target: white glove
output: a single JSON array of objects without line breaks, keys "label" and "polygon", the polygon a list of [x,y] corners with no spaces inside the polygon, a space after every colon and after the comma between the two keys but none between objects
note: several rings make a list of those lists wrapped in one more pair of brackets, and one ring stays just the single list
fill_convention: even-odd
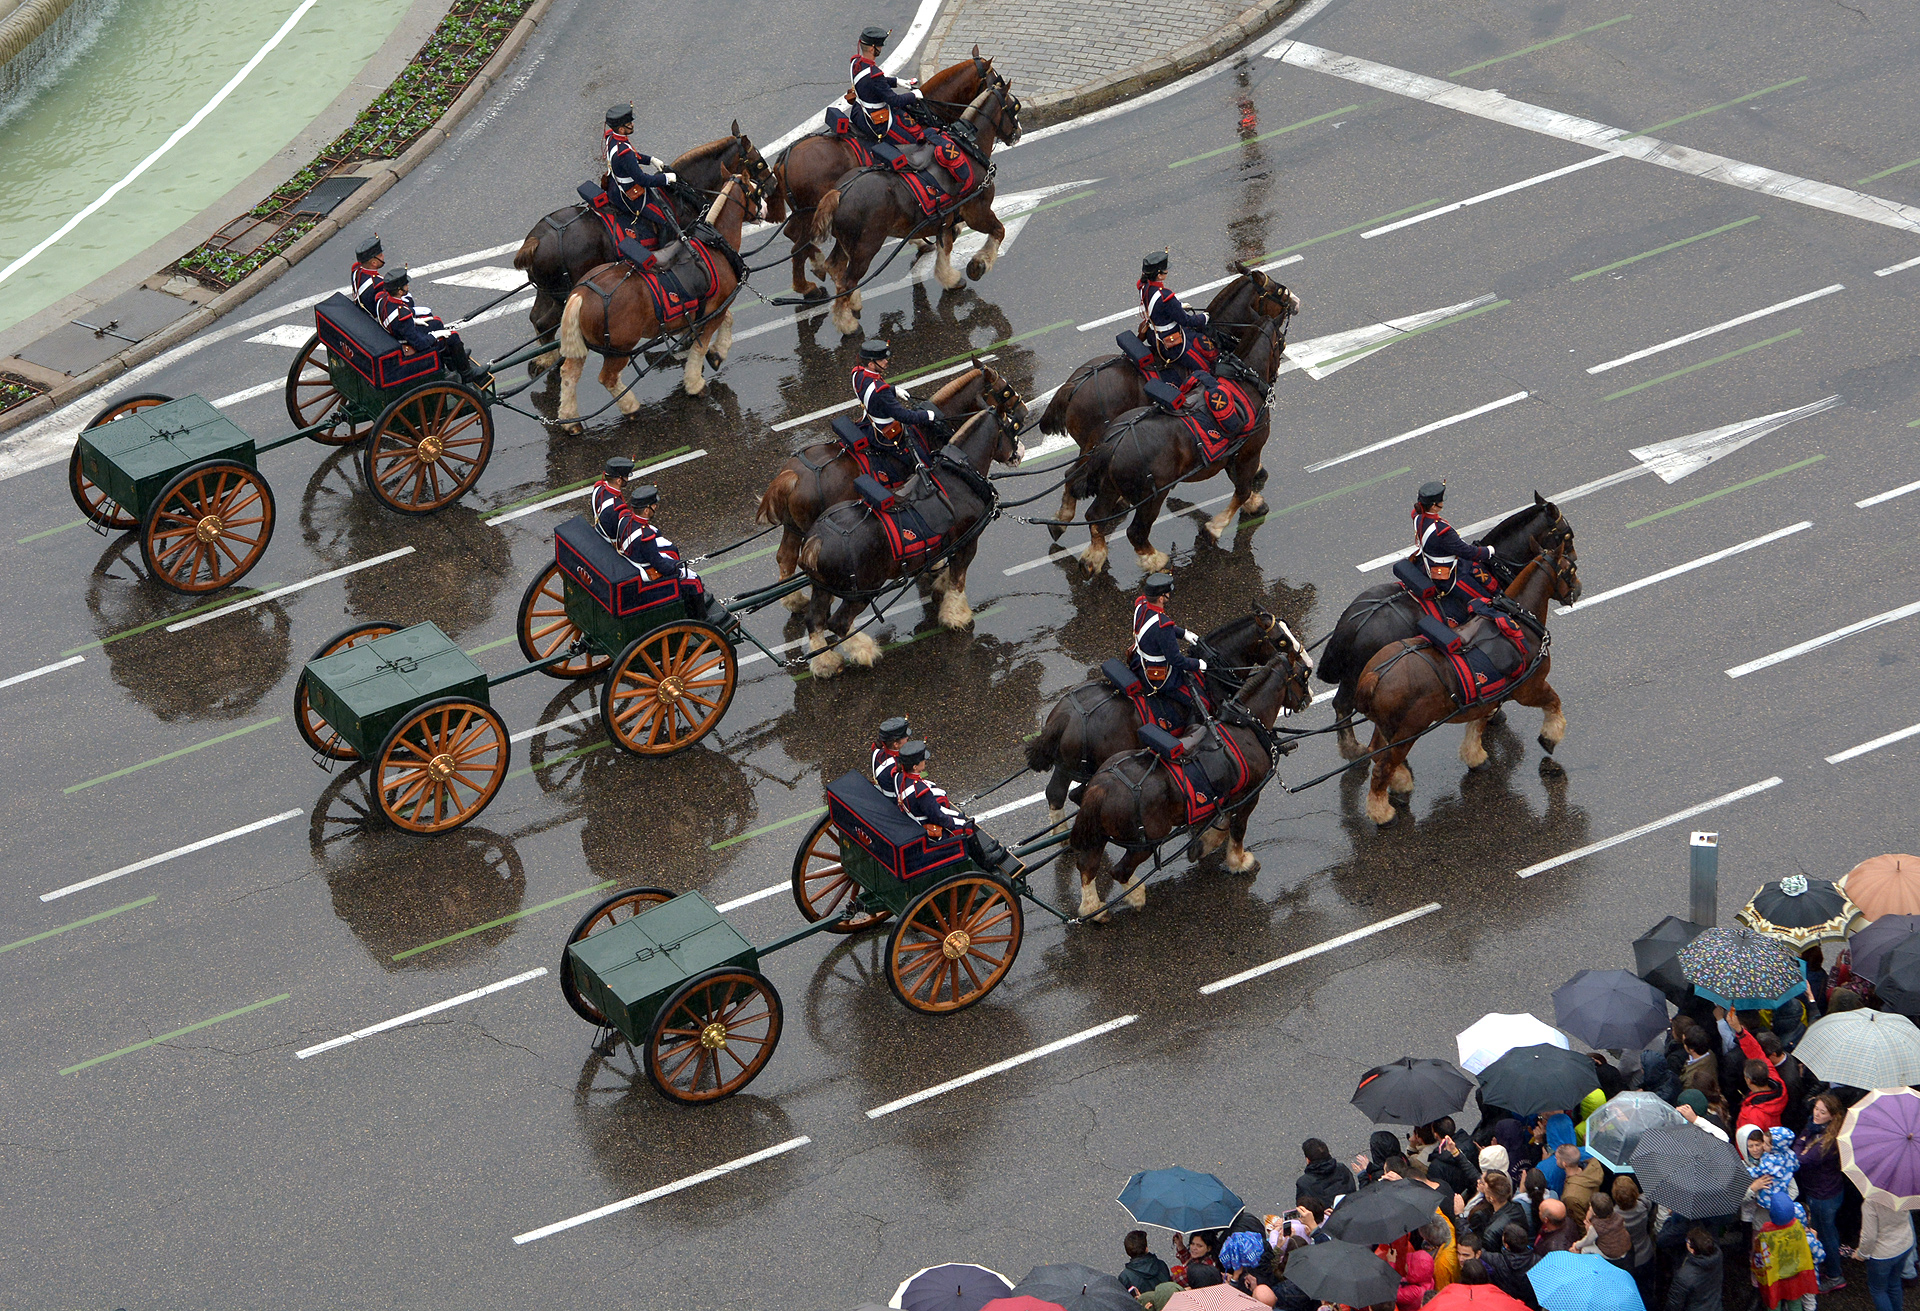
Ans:
[{"label": "white glove", "polygon": [[917,100],[924,100],[924,95],[917,87],[912,89],[912,95]]},{"label": "white glove", "polygon": [[1201,636],[1191,630],[1182,630],[1182,637],[1189,643],[1196,643],[1201,640]]},{"label": "white glove", "polygon": [[677,180],[677,175],[671,171],[666,171],[664,175],[668,184],[674,184]]},{"label": "white glove", "polygon": [[1193,311],[1198,317],[1200,321],[1200,325],[1204,327],[1210,321],[1206,311]]},{"label": "white glove", "polygon": [[1197,672],[1204,674],[1207,670],[1207,665],[1204,659],[1197,660]]}]

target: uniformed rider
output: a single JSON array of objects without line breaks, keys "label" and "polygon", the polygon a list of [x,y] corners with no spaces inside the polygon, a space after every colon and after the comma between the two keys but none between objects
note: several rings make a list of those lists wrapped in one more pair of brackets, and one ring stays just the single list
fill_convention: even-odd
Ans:
[{"label": "uniformed rider", "polygon": [[925,129],[906,111],[924,98],[913,79],[902,79],[886,74],[877,61],[891,32],[879,26],[869,26],[861,32],[850,65],[850,88],[846,96],[852,107],[851,119],[856,130],[870,142],[888,141],[898,145],[914,145],[926,141]]},{"label": "uniformed rider", "polygon": [[1148,332],[1154,351],[1169,382],[1179,387],[1195,376],[1202,386],[1210,387],[1215,383],[1211,371],[1216,352],[1203,331],[1209,322],[1207,312],[1185,308],[1176,294],[1164,284],[1169,268],[1168,253],[1164,250],[1146,255],[1142,262],[1142,275],[1137,283]]},{"label": "uniformed rider", "polygon": [[377,302],[381,293],[383,276],[381,271],[385,264],[383,248],[379,235],[375,234],[362,242],[355,252],[355,261],[350,270],[350,295],[369,314],[378,317]]},{"label": "uniformed rider", "polygon": [[913,466],[927,462],[932,444],[924,434],[928,432],[944,440],[953,436],[954,427],[936,410],[911,406],[900,391],[885,377],[890,364],[890,343],[877,337],[863,342],[859,362],[852,371],[852,385],[860,407],[859,421],[875,445]]},{"label": "uniformed rider", "polygon": [[638,241],[650,251],[681,239],[683,235],[669,199],[660,190],[678,181],[668,161],[634,150],[630,140],[635,120],[631,104],[609,108],[603,138],[608,178],[605,193],[609,201]]},{"label": "uniformed rider", "polygon": [[623,502],[613,535],[608,535],[604,526],[600,528],[625,559],[650,569],[657,578],[675,578],[678,583],[678,599],[691,618],[705,620],[709,615],[709,599],[703,582],[695,571],[683,560],[675,544],[651,522],[659,500],[658,487],[623,480]]},{"label": "uniformed rider", "polygon": [[1502,589],[1485,566],[1495,559],[1494,549],[1469,543],[1442,517],[1445,489],[1444,481],[1427,482],[1419,489],[1412,513],[1416,543],[1414,557],[1438,589],[1442,613],[1456,627],[1469,616],[1469,606],[1473,599],[1488,600]]},{"label": "uniformed rider", "polygon": [[937,841],[950,835],[963,836],[969,856],[983,869],[997,869],[1010,874],[1017,872],[1020,864],[989,835],[981,831],[974,820],[956,808],[943,790],[924,777],[929,751],[925,741],[910,739],[901,744],[897,758],[900,786],[897,804],[912,818],[921,823],[929,838]]},{"label": "uniformed rider", "polygon": [[379,324],[392,336],[400,340],[409,352],[440,352],[443,366],[452,370],[468,383],[478,383],[488,376],[487,368],[471,359],[457,331],[440,320],[428,307],[416,304],[409,290],[410,277],[407,269],[403,267],[384,274],[376,307]]},{"label": "uniformed rider", "polygon": [[617,543],[621,534],[621,523],[627,511],[625,496],[626,485],[635,468],[635,461],[623,456],[613,456],[605,462],[603,478],[594,484],[590,492],[590,513],[597,530],[610,543]]},{"label": "uniformed rider", "polygon": [[911,736],[907,717],[896,716],[882,722],[872,745],[872,773],[875,784],[884,795],[898,805],[902,777],[898,761],[901,745]]},{"label": "uniformed rider", "polygon": [[1134,645],[1128,663],[1152,694],[1162,697],[1187,711],[1189,725],[1212,718],[1201,677],[1208,670],[1205,660],[1183,654],[1180,642],[1198,643],[1201,636],[1176,624],[1166,613],[1166,598],[1173,589],[1173,577],[1165,573],[1155,573],[1144,579],[1143,594],[1136,599],[1133,618]]}]

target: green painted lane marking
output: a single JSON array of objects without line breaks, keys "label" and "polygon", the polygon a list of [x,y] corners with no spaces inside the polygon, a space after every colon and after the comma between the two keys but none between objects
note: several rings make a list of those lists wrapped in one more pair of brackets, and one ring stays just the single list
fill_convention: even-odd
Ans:
[{"label": "green painted lane marking", "polygon": [[423,953],[459,940],[566,903],[613,886],[614,880],[609,879],[563,896],[490,921],[425,944],[393,954],[391,960],[398,961]]},{"label": "green painted lane marking", "polygon": [[1910,428],[1920,427],[1920,419],[1908,423],[1906,426]]},{"label": "green painted lane marking", "polygon": [[259,594],[266,589],[246,588],[224,593],[219,598],[107,636],[60,653],[64,657],[101,647],[173,623],[190,616]]},{"label": "green painted lane marking", "polygon": [[1276,129],[1236,141],[1230,144],[1169,164],[1168,169],[1174,169],[1195,162],[1202,161],[1262,141],[1351,112],[1383,103],[1375,99],[1363,105],[1350,105]]},{"label": "green painted lane marking", "polygon": [[157,896],[150,896],[20,940],[0,946],[0,954],[53,937],[71,930],[95,923],[130,910],[144,906],[156,900]]},{"label": "green painted lane marking", "polygon": [[[895,651],[923,640],[950,631],[941,626],[936,627],[917,633],[883,647],[882,652]],[[974,616],[976,620],[998,612],[1006,607],[1001,603],[997,603],[986,608],[976,611]],[[810,669],[790,674],[795,682],[804,681],[813,677]]]},{"label": "green painted lane marking", "polygon": [[16,544],[25,544],[83,525],[89,521],[83,518],[63,525],[16,539]]},{"label": "green painted lane marking", "polygon": [[516,640],[516,635],[509,635],[467,650],[465,653],[471,656],[476,656],[487,651],[501,647]]},{"label": "green painted lane marking", "polygon": [[1074,201],[1095,194],[1098,188],[1089,189],[1054,199],[1028,209],[1015,210],[999,216],[1003,220],[1030,215]]},{"label": "green painted lane marking", "polygon": [[203,749],[279,723],[283,717],[276,716],[245,727],[75,785],[65,788],[62,794],[69,795],[150,767],[176,759]]},{"label": "green painted lane marking", "polygon": [[1509,300],[1503,299],[1482,307],[1449,317],[1428,325],[1407,331],[1388,341],[1360,347],[1322,361],[1315,361],[1314,368],[1324,368],[1339,361],[1371,353],[1418,335],[1474,317],[1510,304]]},{"label": "green painted lane marking", "polygon": [[1373,485],[1411,472],[1411,467],[1404,467],[1312,498],[1278,510],[1270,511],[1251,518],[1243,518],[1238,525],[1239,530],[1250,528],[1270,518],[1275,518]]},{"label": "green painted lane marking", "polygon": [[1604,397],[1602,401],[1609,401],[1629,395],[1708,367],[1727,361],[1749,352],[1799,335],[1803,330],[1797,328],[1788,332],[1748,345],[1727,353],[1686,367]]},{"label": "green painted lane marking", "polygon": [[948,365],[1009,346],[1072,324],[1074,320],[1068,319],[996,342],[980,348],[966,351],[919,367],[896,376],[894,382],[901,382]]},{"label": "green painted lane marking", "polygon": [[704,567],[701,571],[703,577],[745,563],[771,555],[780,548],[775,545],[716,564]]},{"label": "green painted lane marking", "polygon": [[710,845],[710,850],[717,851],[736,844],[795,824],[814,819],[825,813],[828,807],[822,806]]},{"label": "green painted lane marking", "polygon": [[1447,76],[1456,77],[1511,59],[1535,52],[1574,38],[1606,28],[1631,19],[1633,15],[1629,13],[1605,21],[1522,49],[1456,70]]},{"label": "green painted lane marking", "polygon": [[1729,494],[1761,483],[1786,473],[1807,467],[1826,458],[1823,453],[1805,460],[1783,467],[1628,523],[1623,527],[1631,528],[1643,525]]},{"label": "green painted lane marking", "polygon": [[1578,282],[1693,243],[1743,226],[1757,220],[1761,216],[1755,215],[1708,231],[1701,233],[1572,277],[1569,282]]},{"label": "green painted lane marking", "polygon": [[529,765],[508,773],[502,782],[534,774],[538,770],[544,770],[573,759],[610,747],[612,744],[610,739],[604,739],[596,743],[572,749],[544,761],[537,766]]},{"label": "green painted lane marking", "polygon": [[1436,198],[1332,232],[1290,246],[1267,252],[1254,262],[1263,262],[1304,248],[1320,242],[1410,214],[1443,202]]},{"label": "green painted lane marking", "polygon": [[[508,511],[542,500],[586,487],[599,480],[603,475],[595,475],[586,479],[560,487],[547,489],[517,501],[479,511],[481,515],[489,516]],[[693,448],[686,444],[651,457],[644,463],[636,463],[635,474],[663,461],[687,452]]]},{"label": "green painted lane marking", "polygon": [[[1882,171],[1856,181],[1853,185],[1859,185],[1886,177],[1920,165],[1920,159],[1908,162]],[[23,541],[32,539],[19,539]]]},{"label": "green painted lane marking", "polygon": [[1779,90],[1807,81],[1808,77],[1802,76],[1737,98],[1724,103],[1708,107],[1627,135],[1619,139],[1624,140],[1639,136],[1650,135],[1661,130],[1750,101]]},{"label": "green painted lane marking", "polygon": [[290,995],[284,993],[226,1013],[82,1062],[61,1070],[61,1074],[73,1074],[87,1068],[185,1035],[288,999]]}]

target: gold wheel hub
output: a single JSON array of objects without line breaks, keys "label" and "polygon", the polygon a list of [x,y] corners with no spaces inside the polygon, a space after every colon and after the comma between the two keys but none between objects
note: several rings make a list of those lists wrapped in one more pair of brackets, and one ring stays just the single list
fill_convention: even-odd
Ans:
[{"label": "gold wheel hub", "polygon": [[427,771],[436,782],[444,783],[452,777],[455,771],[455,761],[451,754],[442,753],[435,756],[428,762]]},{"label": "gold wheel hub", "polygon": [[970,950],[971,937],[968,931],[957,929],[948,933],[943,940],[941,949],[943,957],[949,961],[961,959]]},{"label": "gold wheel hub", "polygon": [[681,677],[677,675],[670,675],[659,682],[658,687],[658,694],[660,699],[680,699],[685,693],[685,685]]},{"label": "gold wheel hub", "polygon": [[203,544],[211,543],[221,537],[224,531],[224,523],[220,514],[208,514],[197,522],[194,531],[196,539]]},{"label": "gold wheel hub", "polygon": [[712,1022],[703,1027],[699,1040],[703,1048],[711,1052],[726,1046],[728,1034],[725,1024],[718,1022]]},{"label": "gold wheel hub", "polygon": [[429,461],[439,459],[445,450],[445,443],[443,438],[437,435],[430,435],[420,441],[417,448],[419,459]]}]

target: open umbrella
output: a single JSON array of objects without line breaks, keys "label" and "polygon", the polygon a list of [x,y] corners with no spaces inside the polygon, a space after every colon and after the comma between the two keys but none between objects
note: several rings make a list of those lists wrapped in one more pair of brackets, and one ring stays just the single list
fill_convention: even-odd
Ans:
[{"label": "open umbrella", "polygon": [[1652,1129],[1686,1124],[1678,1111],[1655,1094],[1642,1091],[1628,1091],[1615,1095],[1585,1120],[1585,1141],[1588,1152],[1614,1173],[1632,1173],[1631,1155],[1643,1134]]},{"label": "open umbrella", "polygon": [[1456,1282],[1448,1285],[1422,1307],[1422,1311],[1523,1311],[1526,1305],[1490,1284],[1468,1284]]},{"label": "open umbrella", "polygon": [[1526,1272],[1541,1305],[1547,1311],[1644,1311],[1644,1305],[1633,1275],[1597,1254],[1578,1254],[1568,1251],[1554,1251],[1545,1255]]},{"label": "open umbrella", "polygon": [[982,1307],[982,1311],[1064,1311],[1058,1303],[1048,1302],[1032,1296],[1022,1294],[992,1299]]},{"label": "open umbrella", "polygon": [[1026,1295],[1056,1306],[1062,1311],[1139,1311],[1139,1304],[1116,1277],[1078,1264],[1067,1263],[1035,1267],[1012,1291],[1013,1296]]},{"label": "open umbrella", "polygon": [[1634,941],[1635,970],[1639,977],[1653,984],[1671,997],[1678,999],[1689,994],[1691,986],[1678,964],[1677,952],[1705,930],[1704,926],[1669,915]]},{"label": "open umbrella", "polygon": [[1874,995],[1890,1009],[1909,1016],[1920,1014],[1920,935],[1905,939],[1888,951],[1878,964],[1874,984]]},{"label": "open umbrella", "polygon": [[1452,1063],[1437,1059],[1404,1057],[1366,1072],[1350,1101],[1376,1124],[1425,1125],[1461,1110],[1472,1098],[1475,1083]]},{"label": "open umbrella", "polygon": [[1116,1200],[1136,1222],[1186,1233],[1201,1229],[1226,1227],[1244,1210],[1243,1201],[1214,1176],[1177,1167],[1135,1173]]},{"label": "open umbrella", "polygon": [[1876,980],[1888,954],[1895,948],[1920,931],[1920,915],[1897,914],[1880,917],[1856,932],[1847,944],[1853,974],[1871,983]]},{"label": "open umbrella", "polygon": [[1753,1179],[1731,1144],[1689,1124],[1643,1132],[1629,1159],[1642,1192],[1655,1203],[1669,1207],[1682,1218],[1704,1220],[1736,1215]]},{"label": "open umbrella", "polygon": [[1887,915],[1920,915],[1920,858],[1905,854],[1884,854],[1861,862],[1838,881],[1838,885],[1868,918],[1876,921]]},{"label": "open umbrella", "polygon": [[1736,922],[1788,945],[1796,954],[1825,941],[1843,941],[1856,929],[1865,926],[1866,918],[1855,904],[1831,881],[1797,874],[1763,885],[1745,907],[1735,914]]},{"label": "open umbrella", "polygon": [[1659,989],[1626,970],[1581,970],[1553,993],[1556,1026],[1594,1048],[1641,1049],[1668,1029],[1667,1001]]},{"label": "open umbrella", "polygon": [[1479,1074],[1484,1102],[1523,1116],[1574,1108],[1599,1085],[1597,1069],[1591,1058],[1547,1043],[1511,1049]]},{"label": "open umbrella", "polygon": [[1395,1300],[1401,1279],[1397,1271],[1368,1248],[1334,1240],[1297,1249],[1287,1259],[1286,1277],[1304,1292],[1328,1302],[1354,1307],[1366,1307]]},{"label": "open umbrella", "polygon": [[1199,1289],[1185,1289],[1175,1294],[1166,1304],[1165,1311],[1248,1311],[1264,1311],[1264,1305],[1238,1289],[1226,1284],[1221,1284]]},{"label": "open umbrella", "polygon": [[1570,1042],[1565,1035],[1528,1013],[1513,1014],[1489,1013],[1456,1036],[1460,1066],[1476,1076],[1507,1052],[1517,1047],[1546,1043],[1570,1049]]},{"label": "open umbrella", "polygon": [[988,1301],[1007,1295],[1013,1285],[1005,1277],[983,1266],[965,1263],[951,1263],[923,1269],[902,1282],[888,1304],[900,1311],[980,1311]]},{"label": "open umbrella", "polygon": [[1334,1239],[1368,1246],[1393,1242],[1428,1223],[1439,1206],[1438,1193],[1422,1184],[1404,1180],[1382,1180],[1366,1186],[1342,1199],[1324,1221],[1325,1230]]},{"label": "open umbrella", "polygon": [[1920,1095],[1907,1088],[1874,1090],[1853,1106],[1839,1135],[1842,1169],[1868,1199],[1902,1210],[1920,1210]]},{"label": "open umbrella", "polygon": [[1793,1055],[1821,1080],[1854,1088],[1895,1088],[1920,1082],[1920,1028],[1904,1015],[1866,1008],[1824,1016],[1810,1025],[1795,1047]]},{"label": "open umbrella", "polygon": [[1706,930],[1676,953],[1679,964],[1696,992],[1719,1005],[1740,1009],[1769,1009],[1806,989],[1804,965],[1782,944],[1746,928],[1713,927]]}]

